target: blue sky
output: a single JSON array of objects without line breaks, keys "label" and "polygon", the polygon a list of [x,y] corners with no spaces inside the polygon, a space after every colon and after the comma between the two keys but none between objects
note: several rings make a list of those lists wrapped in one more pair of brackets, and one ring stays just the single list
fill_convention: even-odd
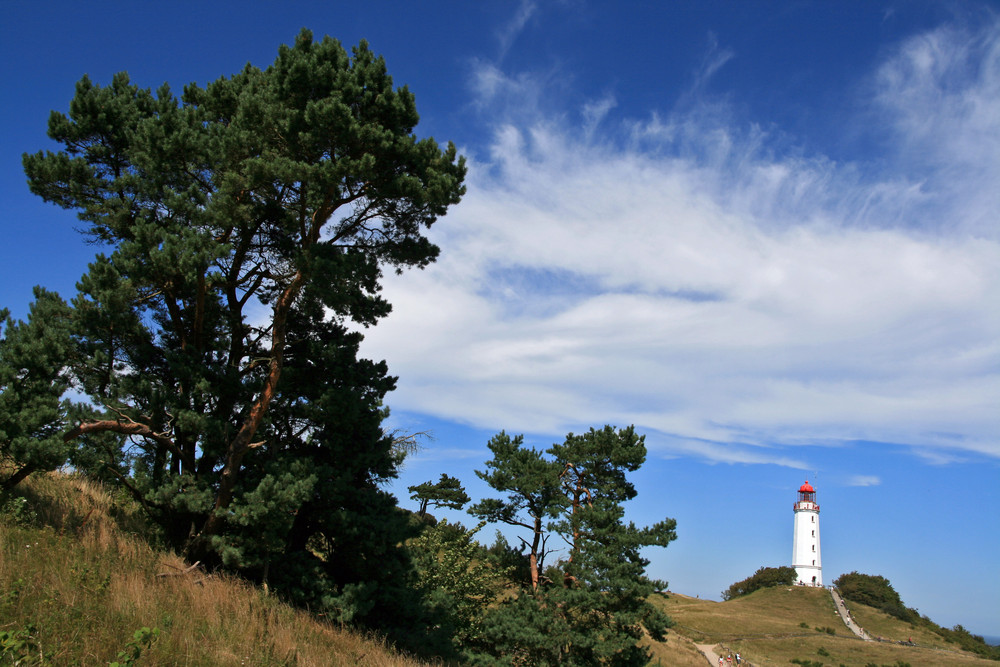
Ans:
[{"label": "blue sky", "polygon": [[395,81],[414,91],[421,116],[418,134],[456,143],[469,160],[468,196],[430,232],[442,258],[427,270],[385,279],[394,314],[366,334],[365,354],[385,360],[401,380],[390,401],[393,428],[431,433],[394,488],[407,505],[406,487],[447,473],[460,477],[476,499],[487,493],[473,473],[488,458],[484,443],[502,428],[541,448],[591,426],[635,424],[647,437],[649,460],[637,477],[640,496],[628,510],[639,524],[676,517],[679,539],[667,549],[650,551],[650,571],[677,591],[709,598],[761,566],[789,564],[794,492],[807,477],[818,489],[825,580],[853,570],[889,577],[906,603],[944,624],[1000,636],[1000,483],[1000,13],[995,5],[972,2],[475,2],[43,3],[5,2],[0,27],[4,132],[0,139],[0,303],[23,317],[35,283],[69,294],[95,250],[74,233],[74,217],[29,195],[19,155],[53,147],[44,135],[48,112],[66,109],[75,83],[85,72],[102,84],[124,69],[142,86],[203,84],[251,63],[265,67],[302,26],[352,45],[364,38],[385,57]]}]

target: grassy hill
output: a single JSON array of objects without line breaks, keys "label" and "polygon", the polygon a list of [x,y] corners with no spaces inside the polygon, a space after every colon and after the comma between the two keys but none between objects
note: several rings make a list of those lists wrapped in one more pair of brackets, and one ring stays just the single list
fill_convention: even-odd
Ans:
[{"label": "grassy hill", "polygon": [[[915,626],[863,605],[849,605],[855,619],[872,634],[896,641],[912,640],[917,646],[906,646],[889,642],[866,642],[856,638],[846,627],[836,613],[828,590],[800,587],[777,587],[764,589],[726,602],[706,601],[672,593],[657,596],[656,601],[676,622],[675,631],[695,643],[716,645],[719,654],[738,651],[754,665],[822,664],[828,667],[873,665],[892,667],[908,664],[914,667],[929,665],[975,665],[995,667],[998,663],[964,651],[929,629]],[[674,664],[663,658],[662,665]]]},{"label": "grassy hill", "polygon": [[[337,628],[278,602],[272,595],[226,576],[209,576],[197,569],[189,570],[179,557],[154,549],[148,542],[149,530],[129,499],[117,499],[99,486],[81,479],[55,476],[32,477],[16,489],[23,497],[8,502],[0,512],[0,664],[105,665],[116,660],[124,664],[139,651],[138,665],[303,665],[413,666],[423,664],[394,653],[379,640]],[[133,635],[144,628],[157,635],[148,645]]]},{"label": "grassy hill", "polygon": [[[105,665],[114,662],[142,665],[317,665],[412,666],[425,664],[394,652],[381,640],[339,628],[281,603],[272,594],[231,577],[207,574],[150,543],[151,531],[132,501],[84,479],[49,474],[28,479],[17,488],[19,496],[0,507],[0,664]],[[714,645],[718,652],[739,651],[755,666],[790,665],[792,659],[814,666],[978,665],[994,667],[999,663],[968,654],[923,623],[910,624],[863,605],[850,605],[855,619],[872,634],[895,640],[913,640],[915,647],[866,642],[854,638],[837,616],[828,590],[780,587],[761,590],[726,602],[713,602],[671,593],[653,598],[677,622],[664,643],[647,640],[655,664],[677,667],[705,667],[708,663],[695,644]]]}]

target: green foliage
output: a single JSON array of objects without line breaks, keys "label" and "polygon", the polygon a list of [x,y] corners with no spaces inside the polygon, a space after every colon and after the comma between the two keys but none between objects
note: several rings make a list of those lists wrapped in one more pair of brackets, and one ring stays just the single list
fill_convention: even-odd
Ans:
[{"label": "green foliage", "polygon": [[430,599],[434,623],[427,631],[441,633],[450,638],[459,652],[483,640],[482,623],[488,609],[496,603],[506,590],[511,574],[508,568],[499,567],[484,548],[473,539],[486,522],[482,522],[469,531],[460,524],[451,524],[443,520],[435,525],[425,527],[419,537],[410,540],[407,544],[417,576],[417,586]]},{"label": "green foliage", "polygon": [[854,571],[840,575],[834,582],[843,598],[879,609],[885,604],[901,605],[902,601],[887,579],[881,576],[863,574]]},{"label": "green foliage", "polygon": [[802,667],[823,667],[824,663],[819,661],[814,661],[807,659],[803,659],[795,658],[790,660],[790,663],[799,665]]},{"label": "green foliage", "polygon": [[[331,37],[317,41],[305,30],[264,70],[251,66],[202,87],[190,83],[177,98],[166,84],[153,93],[118,73],[106,87],[81,78],[67,114],[52,112],[48,133],[64,150],[23,156],[31,190],[53,204],[76,211],[88,236],[106,246],[80,281],[72,310],[47,296],[45,323],[54,328],[66,319],[75,344],[72,380],[100,411],[77,409],[68,432],[52,404],[46,423],[54,447],[71,441],[77,468],[118,481],[159,524],[171,545],[192,560],[229,567],[299,603],[343,621],[367,623],[385,631],[420,618],[419,604],[406,598],[410,568],[401,545],[413,533],[384,487],[401,461],[391,436],[382,430],[383,399],[396,383],[384,363],[359,359],[360,331],[391,311],[380,293],[383,271],[427,266],[439,252],[423,233],[463,195],[465,167],[455,148],[413,136],[418,117],[413,96],[406,87],[395,88],[382,60],[362,42],[349,53]],[[55,397],[69,376],[49,374],[49,392]],[[57,465],[66,457],[59,448],[43,465]],[[9,434],[0,439],[6,455],[13,441]]]},{"label": "green foliage", "polygon": [[879,609],[903,621],[912,622],[919,620],[919,615],[916,610],[905,607],[897,592],[892,587],[888,579],[882,576],[862,574],[854,571],[842,575],[834,581],[834,585],[838,587],[843,598]]},{"label": "green foliage", "polygon": [[133,639],[127,643],[124,649],[118,652],[117,656],[117,660],[109,663],[109,667],[131,667],[136,664],[141,656],[143,651],[149,649],[159,636],[160,632],[159,628],[142,627],[133,633]]},{"label": "green foliage", "polygon": [[829,657],[830,654],[828,650],[823,647],[819,647],[817,651],[817,654],[824,657]]},{"label": "green foliage", "polygon": [[32,508],[27,498],[20,496],[12,496],[5,499],[3,495],[0,495],[0,515],[6,520],[19,525],[30,525],[36,522],[37,516],[35,512]]},{"label": "green foliage", "polygon": [[752,576],[733,584],[721,594],[723,600],[728,600],[751,593],[762,588],[785,585],[793,585],[796,577],[794,568],[788,566],[776,567],[760,567]]},{"label": "green foliage", "polygon": [[445,474],[441,474],[439,481],[435,483],[430,481],[417,485],[408,487],[412,499],[420,502],[419,514],[422,518],[426,513],[428,505],[460,510],[470,499],[461,483],[458,479]]},{"label": "green foliage", "polygon": [[486,557],[500,570],[508,573],[509,583],[518,584],[530,581],[530,572],[528,559],[525,558],[523,552],[509,543],[503,534],[498,529],[495,534],[494,543],[486,549]]},{"label": "green foliage", "polygon": [[960,624],[950,629],[931,623],[932,629],[947,641],[956,643],[964,650],[972,652],[989,659],[1000,660],[1000,647],[987,644],[982,636],[972,634]]},{"label": "green foliage", "polygon": [[42,664],[44,660],[35,639],[36,629],[30,625],[22,629],[11,631],[0,631],[0,665],[25,666],[29,665]]},{"label": "green foliage", "polygon": [[70,333],[71,310],[59,295],[36,286],[27,322],[12,320],[6,310],[0,310],[0,319],[4,320],[3,337],[0,341],[0,492],[9,491],[29,474],[36,471],[50,471],[62,465],[68,459],[69,449],[62,436],[67,427],[70,404],[62,398],[71,383],[69,366],[73,358],[73,344]]},{"label": "green foliage", "polygon": [[668,519],[645,529],[624,521],[624,503],[637,495],[626,474],[640,468],[647,455],[643,439],[631,428],[616,430],[609,426],[579,435],[569,434],[563,444],[552,445],[545,458],[539,451],[522,448],[523,440],[500,434],[490,444],[495,456],[488,464],[489,472],[477,473],[495,489],[507,492],[507,499],[481,502],[469,511],[530,530],[533,542],[524,541],[530,565],[536,565],[534,547],[542,533],[541,520],[552,519],[544,529],[561,538],[568,546],[567,557],[548,570],[549,576],[536,578],[489,613],[483,624],[484,641],[472,651],[478,664],[573,665],[644,665],[650,659],[646,649],[636,644],[646,630],[654,639],[661,639],[671,621],[646,599],[666,583],[649,580],[644,573],[648,561],[639,554],[645,546],[667,546],[675,537],[675,521]]}]

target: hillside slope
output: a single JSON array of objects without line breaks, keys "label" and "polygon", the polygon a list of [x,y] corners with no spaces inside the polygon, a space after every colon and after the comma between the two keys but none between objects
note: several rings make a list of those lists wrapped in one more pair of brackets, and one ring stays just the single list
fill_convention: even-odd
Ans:
[{"label": "hillside slope", "polygon": [[[118,499],[101,487],[82,479],[56,475],[30,478],[16,489],[20,495],[0,508],[0,664],[17,664],[17,658],[40,659],[44,665],[104,665],[140,653],[140,665],[322,665],[413,666],[424,664],[396,654],[379,641],[323,623],[308,614],[286,606],[267,593],[228,576],[210,576],[196,568],[191,570],[176,556],[151,548],[146,539],[148,531],[131,500]],[[148,627],[151,644],[134,637]]]},{"label": "hillside slope", "polygon": [[975,665],[995,667],[998,663],[961,650],[931,632],[916,633],[907,624],[872,609],[859,614],[858,608],[852,608],[856,619],[864,626],[867,620],[878,617],[881,634],[885,637],[904,641],[912,637],[915,647],[888,642],[866,642],[854,637],[837,615],[829,590],[800,587],[778,587],[765,589],[725,602],[706,601],[672,593],[657,596],[656,600],[677,624],[674,630],[699,644],[715,644],[721,654],[738,651],[753,665],[789,665],[793,659],[815,665],[820,662],[828,666],[865,667],[870,664],[892,666],[908,664],[914,667],[925,665]]},{"label": "hillside slope", "polygon": [[[53,475],[33,477],[17,488],[19,496],[0,507],[0,664],[16,663],[16,658],[41,657],[43,665],[102,665],[138,654],[140,665],[322,665],[413,666],[425,664],[394,652],[381,641],[333,626],[283,604],[270,594],[229,576],[210,575],[149,544],[151,532],[133,502],[84,479]],[[998,663],[966,653],[925,627],[911,625],[863,605],[852,605],[854,618],[871,632],[896,641],[912,639],[916,647],[858,641],[837,617],[829,592],[818,588],[770,588],[721,603],[671,593],[653,598],[676,622],[664,643],[647,640],[655,664],[677,667],[704,667],[707,662],[694,643],[716,646],[718,652],[739,651],[754,665],[789,665],[792,659],[830,666],[903,665],[977,665],[995,667]],[[134,638],[146,627],[150,641]]]}]

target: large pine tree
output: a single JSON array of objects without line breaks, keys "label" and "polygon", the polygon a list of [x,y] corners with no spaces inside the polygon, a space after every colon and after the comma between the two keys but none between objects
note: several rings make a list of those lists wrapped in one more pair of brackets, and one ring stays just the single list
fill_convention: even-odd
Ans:
[{"label": "large pine tree", "polygon": [[118,73],[107,87],[81,79],[67,114],[52,112],[48,133],[64,150],[23,156],[31,190],[50,202],[77,211],[89,238],[105,246],[81,280],[73,306],[79,357],[75,379],[100,413],[83,419],[65,434],[65,440],[102,451],[86,460],[103,463],[163,526],[170,541],[193,559],[227,564],[345,620],[406,612],[393,598],[403,581],[394,499],[379,487],[399,464],[390,438],[381,427],[384,395],[395,385],[384,364],[358,359],[359,329],[385,317],[391,306],[379,295],[382,270],[427,266],[439,251],[422,233],[463,195],[464,163],[453,148],[413,136],[418,117],[411,91],[394,87],[383,60],[361,43],[349,55],[335,39],[316,41],[306,30],[266,70],[251,66],[202,87],[188,84],[178,99],[165,84],[155,94]]}]

